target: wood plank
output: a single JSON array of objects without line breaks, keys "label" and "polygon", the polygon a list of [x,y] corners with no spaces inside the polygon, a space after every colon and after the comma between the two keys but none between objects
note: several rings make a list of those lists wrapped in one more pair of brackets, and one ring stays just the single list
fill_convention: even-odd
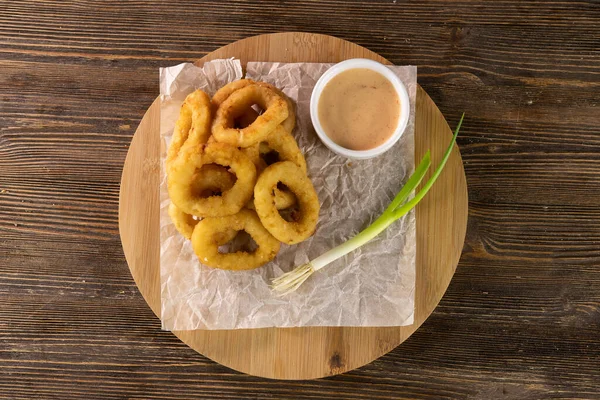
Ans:
[{"label": "wood plank", "polygon": [[[600,397],[599,312],[598,251],[600,176],[598,81],[600,70],[600,8],[595,1],[484,2],[479,0],[407,2],[389,0],[280,2],[276,1],[189,2],[4,0],[0,2],[0,193],[0,227],[0,398],[17,399],[48,398],[305,398],[438,398],[591,399]],[[468,114],[458,141],[465,163],[471,210],[465,252],[451,284],[439,307],[418,331],[397,349],[357,371],[318,381],[281,383],[239,374],[199,356],[161,328],[131,280],[120,246],[116,207],[123,160],[135,128],[158,93],[156,68],[202,57],[220,46],[254,34],[298,30],[335,35],[371,49],[394,63],[419,65],[419,82],[454,127],[462,110]],[[86,217],[86,207],[98,223],[80,226],[62,216]],[[26,209],[38,215],[30,219]],[[20,160],[13,168],[10,158]]]}]

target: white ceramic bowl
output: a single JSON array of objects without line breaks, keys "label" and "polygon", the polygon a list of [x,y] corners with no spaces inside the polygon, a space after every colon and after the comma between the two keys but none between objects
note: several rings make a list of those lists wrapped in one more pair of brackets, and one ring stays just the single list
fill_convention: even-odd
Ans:
[{"label": "white ceramic bowl", "polygon": [[[375,157],[383,153],[392,147],[401,137],[407,125],[409,117],[410,111],[409,97],[406,88],[400,79],[385,65],[369,59],[359,59],[358,58],[344,61],[334,65],[323,74],[317,82],[312,93],[310,103],[310,112],[313,125],[320,139],[329,149],[338,154],[353,159],[366,159]],[[398,95],[400,103],[400,110],[398,124],[393,133],[388,140],[379,146],[368,150],[350,150],[339,145],[329,138],[323,129],[318,117],[318,104],[322,91],[330,80],[342,72],[357,68],[369,69],[379,73],[389,80],[392,84]]]}]

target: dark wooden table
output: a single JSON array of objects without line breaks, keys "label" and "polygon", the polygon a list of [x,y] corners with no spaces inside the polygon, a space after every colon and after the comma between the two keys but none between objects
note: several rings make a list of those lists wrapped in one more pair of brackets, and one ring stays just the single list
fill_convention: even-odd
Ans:
[{"label": "dark wooden table", "polygon": [[[337,398],[360,399],[425,398],[489,399],[600,398],[600,6],[599,2],[444,1],[411,2],[395,1],[237,1],[218,3],[201,2],[0,0],[0,397],[9,399],[236,398]],[[198,58],[223,45],[251,35],[282,31],[305,31],[330,34],[361,44],[398,64],[418,65],[419,81],[454,126],[462,110],[468,114],[459,141],[469,185],[470,211],[467,239],[457,273],[437,310],[410,339],[386,356],[358,370],[332,378],[303,382],[279,382],[243,375],[207,360],[164,331],[134,285],[123,255],[117,225],[119,181],[129,142],[141,117],[158,93],[158,68]]]}]

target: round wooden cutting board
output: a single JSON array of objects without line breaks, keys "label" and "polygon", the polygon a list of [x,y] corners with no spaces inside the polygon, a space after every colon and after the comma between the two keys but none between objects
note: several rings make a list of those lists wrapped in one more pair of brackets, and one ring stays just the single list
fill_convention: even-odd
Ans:
[{"label": "round wooden cutting board", "polygon": [[[417,231],[417,244],[415,310],[415,322],[413,326],[384,328],[354,328],[338,327],[278,328],[218,331],[178,331],[173,333],[193,349],[219,363],[242,372],[263,377],[283,379],[312,379],[341,373],[364,365],[392,350],[410,336],[434,310],[448,286],[460,257],[466,232],[468,202],[465,176],[459,149],[455,146],[446,168],[432,189],[416,209]],[[151,106],[143,118],[133,138],[125,163],[121,183],[119,209],[119,227],[125,255],[133,277],[142,294],[156,315],[160,317],[161,303],[159,263],[159,103],[157,99]],[[249,61],[310,62],[337,62],[351,58],[369,58],[385,63],[390,63],[378,55],[358,45],[330,36],[302,33],[282,33],[247,38],[221,48],[198,60],[199,65],[208,60],[233,57],[241,59],[243,66]],[[432,166],[437,165],[451,138],[451,131],[442,114],[424,90],[418,86],[416,106],[415,141],[415,158],[418,163],[428,148],[432,150]]]}]

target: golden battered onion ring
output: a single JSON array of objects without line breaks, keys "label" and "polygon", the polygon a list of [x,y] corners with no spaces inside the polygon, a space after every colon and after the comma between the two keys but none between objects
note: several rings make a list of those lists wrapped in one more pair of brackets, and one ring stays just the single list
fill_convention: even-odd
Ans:
[{"label": "golden battered onion ring", "polygon": [[200,169],[195,172],[192,183],[192,194],[201,197],[208,197],[222,194],[224,192],[232,188],[236,180],[235,175],[231,174],[225,167],[217,164],[205,164]]},{"label": "golden battered onion ring", "polygon": [[[216,92],[211,101],[213,112],[215,115],[218,108],[221,104],[224,101],[235,91],[241,88],[255,83],[254,81],[247,79],[237,80],[224,86]],[[235,119],[234,124],[234,128],[246,128],[254,122],[259,115],[257,111],[250,107],[242,115]]]},{"label": "golden battered onion ring", "polygon": [[296,121],[295,107],[293,101],[284,93],[276,87],[268,83],[264,82],[257,82],[255,83],[261,86],[264,86],[274,91],[278,94],[285,99],[288,105],[288,116],[282,123],[283,128],[290,133],[292,133],[295,127]]},{"label": "golden battered onion ring", "polygon": [[[219,194],[233,187],[236,178],[222,166],[214,164],[208,164],[203,166],[200,170],[196,172],[192,185],[192,193],[197,196],[206,197],[212,196],[218,193]],[[190,239],[195,225],[200,221],[192,215],[185,213],[171,202],[168,209],[168,213],[176,228],[186,239]]]},{"label": "golden battered onion ring", "polygon": [[259,143],[245,148],[240,148],[241,151],[252,161],[255,166],[257,171],[258,176],[267,166],[265,162],[261,157],[259,150]]},{"label": "golden battered onion ring", "polygon": [[245,128],[249,126],[258,118],[259,114],[257,111],[252,108],[246,110],[240,117],[235,120],[234,127],[237,128]]},{"label": "golden battered onion ring", "polygon": [[[286,190],[281,190],[277,187],[274,191],[274,199],[276,207],[279,210],[290,208],[296,204],[296,198],[294,194]],[[258,144],[248,147],[239,149],[252,161],[256,168],[257,176],[268,166],[261,157]],[[251,199],[246,206],[246,208],[255,209],[253,199]],[[209,139],[208,143],[212,143],[216,142],[212,136]],[[266,152],[271,149],[265,144]],[[208,167],[206,166],[202,168]]]},{"label": "golden battered onion ring", "polygon": [[[195,227],[200,221],[199,219],[195,219],[194,216],[185,213],[172,203],[170,203],[168,210],[169,215],[179,233],[187,239],[190,240],[192,236]],[[218,246],[224,245],[235,238],[237,231],[230,229],[224,230],[213,237]]]},{"label": "golden battered onion ring", "polygon": [[[262,157],[264,153],[267,153],[273,150],[277,152],[279,157],[279,161],[290,161],[294,163],[306,174],[307,168],[305,159],[296,142],[292,135],[279,125],[273,133],[269,135],[265,141],[242,150],[253,162],[257,169],[257,174],[260,175],[267,165]],[[291,207],[296,204],[296,196],[288,190],[282,190],[276,186],[273,191],[273,200],[277,209],[282,210]],[[247,207],[253,209],[254,205],[252,201]]]},{"label": "golden battered onion ring", "polygon": [[[267,230],[276,238],[285,244],[293,244],[301,242],[313,234],[317,224],[320,207],[318,198],[312,183],[299,167],[289,161],[284,161],[273,164],[265,169],[259,177],[254,190],[254,204],[261,221]],[[279,213],[273,201],[273,191],[279,182],[284,184],[294,193],[299,204],[298,220],[290,222],[286,221]]]},{"label": "golden battered onion ring", "polygon": [[192,233],[199,220],[194,219],[193,215],[187,214],[182,211],[174,204],[170,202],[168,210],[168,213],[175,227],[179,233],[187,239],[191,239]]},{"label": "golden battered onion ring", "polygon": [[279,161],[290,161],[297,165],[306,175],[307,169],[306,161],[293,136],[281,126],[278,126],[266,139],[259,144],[258,150],[260,158],[265,153],[267,153],[271,150],[276,151],[279,156]]},{"label": "golden battered onion ring", "polygon": [[[303,156],[297,146],[296,142],[287,131],[280,127],[276,129],[278,137],[270,139],[273,135],[269,136],[268,140],[275,148],[280,150],[283,155],[289,157],[282,157],[283,160],[296,161],[301,168],[306,172],[306,164]],[[271,151],[271,147],[265,141],[250,147],[240,149],[253,162],[257,170],[257,176],[268,166],[261,156],[261,149],[264,145],[265,152]],[[275,188],[273,194],[275,206],[278,210],[286,209],[296,204],[296,198],[294,194],[287,190],[283,190]],[[245,206],[250,209],[255,209],[254,201],[252,200]],[[294,146],[297,150],[297,153],[294,152]]]},{"label": "golden battered onion ring", "polygon": [[291,191],[287,190],[282,190],[276,187],[273,192],[273,199],[275,206],[278,210],[283,210],[291,207],[295,205],[297,201],[296,197]]},{"label": "golden battered onion ring", "polygon": [[224,101],[234,92],[242,88],[250,85],[255,84],[255,81],[248,79],[243,79],[231,82],[220,88],[214,95],[211,101],[212,107],[215,112]]},{"label": "golden battered onion ring", "polygon": [[[284,210],[294,206],[296,203],[296,196],[291,192],[287,190],[282,190],[276,187],[273,192],[273,199],[275,206],[276,210]],[[246,206],[246,208],[254,210],[256,209],[254,203],[254,198],[252,198]]]},{"label": "golden battered onion ring", "polygon": [[[167,177],[168,190],[171,201],[185,213],[202,217],[231,215],[236,213],[252,198],[252,190],[256,181],[256,169],[253,163],[237,148],[221,143],[210,143],[203,148],[186,148],[174,161]],[[202,197],[193,192],[193,182],[197,170],[206,164],[217,164],[229,167],[238,179],[230,189],[226,190],[219,196]]]},{"label": "golden battered onion ring", "polygon": [[[266,82],[258,82],[248,79],[237,80],[224,86],[216,92],[211,101],[215,113],[221,104],[235,91],[250,85],[255,84],[266,87],[272,90],[280,96],[285,99],[288,105],[288,117],[282,122],[282,126],[289,132],[291,133],[295,127],[296,120],[295,107],[293,101],[278,88]],[[251,125],[247,121],[253,122],[254,120],[250,121],[250,115],[245,114],[239,118],[239,124],[241,128]],[[260,114],[256,113],[257,117]]]},{"label": "golden battered onion ring", "polygon": [[166,163],[168,169],[180,152],[185,143],[186,146],[196,147],[206,143],[211,133],[211,121],[212,115],[210,105],[210,98],[206,93],[201,90],[196,90],[187,96],[180,110],[180,116],[176,123],[173,134],[171,143],[167,154]]},{"label": "golden battered onion ring", "polygon": [[[257,268],[274,259],[280,248],[280,243],[262,225],[258,217],[254,211],[244,209],[234,215],[219,217],[206,218],[199,222],[194,229],[191,240],[193,248],[201,263],[214,268],[229,270],[248,270]],[[253,252],[240,251],[232,253],[220,253],[218,247],[223,244],[222,239],[228,235],[231,229],[236,232],[243,230],[247,232],[259,247]]]},{"label": "golden battered onion ring", "polygon": [[[267,166],[265,162],[261,157],[259,151],[259,143],[246,148],[240,148],[241,151],[252,161],[256,168],[258,177]],[[276,195],[276,202],[278,206],[277,209],[282,209],[290,207],[294,203],[289,201],[287,198],[281,199],[281,195],[279,192],[277,197]],[[247,203],[246,208],[255,209],[254,204],[253,198]],[[293,200],[295,201],[295,197]]]},{"label": "golden battered onion ring", "polygon": [[[233,92],[218,108],[212,126],[212,133],[217,141],[230,144],[239,147],[248,147],[263,140],[282,122],[288,117],[288,106],[286,100],[267,87],[256,85],[249,85]],[[239,129],[234,127],[235,119],[240,116],[254,104],[258,104],[264,111],[249,127]]]}]

